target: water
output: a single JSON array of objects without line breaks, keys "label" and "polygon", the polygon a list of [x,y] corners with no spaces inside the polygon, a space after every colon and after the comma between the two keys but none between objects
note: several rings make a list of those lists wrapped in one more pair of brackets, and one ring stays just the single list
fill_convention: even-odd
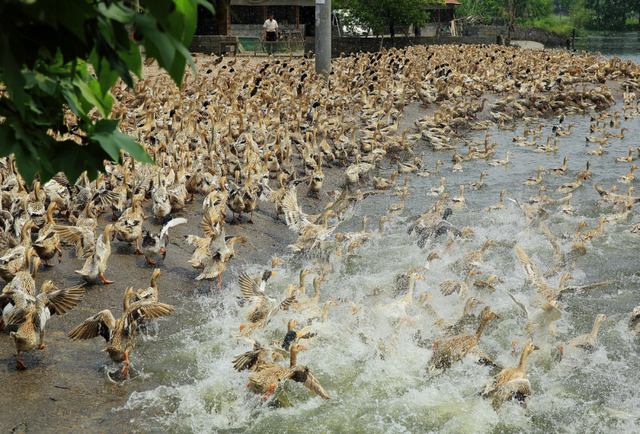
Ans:
[{"label": "water", "polygon": [[[287,384],[276,393],[282,408],[270,408],[246,390],[247,375],[232,371],[232,357],[251,348],[247,342],[233,338],[247,311],[238,308],[236,297],[239,292],[232,282],[216,296],[186,296],[184,307],[171,318],[184,326],[176,334],[137,344],[137,369],[162,381],[163,386],[133,393],[125,407],[143,412],[136,424],[139,429],[177,433],[234,432],[352,432],[373,433],[442,432],[468,433],[569,432],[573,433],[640,432],[640,400],[635,390],[640,380],[638,341],[627,332],[628,313],[639,303],[636,253],[640,239],[628,229],[640,219],[633,211],[626,222],[605,225],[604,234],[588,245],[588,254],[578,260],[571,284],[583,285],[615,278],[615,283],[587,292],[568,293],[562,298],[563,318],[555,322],[557,343],[590,331],[596,314],[604,313],[613,321],[602,324],[598,337],[601,345],[592,354],[568,349],[560,363],[555,359],[552,342],[541,341],[542,350],[532,353],[526,369],[534,392],[527,410],[509,403],[497,414],[488,402],[473,395],[498,371],[466,361],[439,375],[428,372],[431,345],[419,346],[415,337],[417,329],[425,337],[434,336],[433,318],[415,305],[402,312],[380,313],[374,306],[394,301],[394,275],[425,263],[428,250],[421,251],[406,233],[407,218],[424,212],[434,199],[423,192],[439,184],[440,175],[448,177],[447,190],[452,197],[458,194],[460,184],[478,180],[482,169],[488,172],[483,190],[465,192],[466,206],[449,219],[459,227],[470,226],[476,231],[467,243],[467,249],[479,249],[489,237],[500,245],[486,250],[483,278],[496,273],[520,301],[527,302],[534,294],[515,255],[514,242],[520,244],[542,272],[553,265],[553,251],[547,237],[534,231],[525,232],[525,221],[518,207],[510,201],[500,213],[487,214],[481,210],[499,201],[499,192],[505,187],[520,201],[536,195],[539,187],[522,185],[523,180],[536,174],[538,165],[550,169],[561,166],[564,155],[569,157],[567,175],[543,174],[543,183],[552,199],[564,197],[554,189],[573,180],[589,159],[594,176],[573,193],[574,216],[559,214],[559,204],[548,207],[552,217],[546,222],[555,237],[576,229],[582,219],[594,230],[607,209],[597,207],[598,196],[593,189],[594,182],[609,190],[621,175],[629,172],[630,163],[613,163],[615,156],[626,156],[629,148],[637,146],[638,118],[619,122],[632,132],[623,140],[611,138],[603,156],[588,156],[585,152],[598,147],[584,142],[591,124],[587,116],[568,116],[565,122],[575,124],[571,136],[561,139],[557,153],[539,154],[530,149],[514,146],[511,137],[522,134],[523,122],[514,131],[489,130],[498,144],[494,158],[502,158],[509,149],[515,153],[507,167],[489,167],[484,159],[463,164],[464,173],[451,173],[450,152],[425,151],[428,169],[440,158],[444,163],[441,173],[428,178],[412,177],[404,214],[385,226],[384,234],[371,245],[345,256],[321,286],[321,304],[331,296],[344,302],[329,311],[328,322],[312,321],[319,338],[297,360],[311,369],[332,399],[326,402],[297,384]],[[500,288],[495,292],[478,296],[502,318],[489,324],[480,341],[481,347],[501,366],[515,366],[519,360],[511,355],[511,341],[516,340],[519,349],[525,336],[526,317]],[[458,298],[441,296],[438,283],[457,277],[450,265],[466,251],[460,247],[432,264],[423,281],[418,281],[413,295],[416,301],[423,292],[433,296],[431,303],[439,314],[448,319],[460,311]],[[360,230],[360,216],[370,216],[369,230],[377,229],[377,220],[398,197],[387,194],[359,203],[357,216],[339,230],[347,232]],[[313,262],[292,254],[268,285],[270,295],[280,294],[288,283],[297,282],[300,267],[313,267]],[[636,46],[600,39],[579,42],[587,49],[628,58],[638,57],[636,37],[624,36]],[[266,330],[255,336],[263,343],[282,338],[286,329],[279,315]],[[374,284],[386,289],[392,296],[369,297]],[[257,274],[268,264],[246,264],[246,271]],[[356,316],[350,313],[346,299],[363,307]],[[482,141],[485,131],[469,131],[465,137]],[[544,120],[543,137],[551,134],[552,120]],[[287,315],[307,325],[304,316],[295,313]],[[312,275],[307,278],[307,294],[312,293]],[[559,275],[547,280],[557,286]],[[388,177],[394,167],[380,171]],[[562,241],[564,252],[571,244]]]},{"label": "water", "polygon": [[640,59],[640,35],[635,33],[629,33],[613,36],[581,38],[575,38],[575,50],[585,50],[593,52],[600,52],[606,57],[618,56],[625,60],[629,59],[637,63]]}]

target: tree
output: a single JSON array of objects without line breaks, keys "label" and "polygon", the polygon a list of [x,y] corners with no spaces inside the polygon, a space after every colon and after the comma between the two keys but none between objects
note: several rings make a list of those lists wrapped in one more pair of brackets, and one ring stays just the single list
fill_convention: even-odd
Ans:
[{"label": "tree", "polygon": [[428,5],[437,1],[415,0],[342,0],[342,6],[349,11],[341,17],[347,28],[352,31],[356,28],[365,28],[373,31],[377,33],[383,33],[388,26],[390,30],[391,37],[394,37],[395,29],[399,27],[403,28],[413,25],[417,27],[422,27],[425,25],[428,15],[425,10]]},{"label": "tree", "polygon": [[[0,130],[0,158],[14,154],[18,171],[29,184],[38,173],[43,182],[62,170],[72,182],[86,170],[92,180],[104,166],[104,160],[119,161],[121,148],[139,161],[154,163],[144,149],[134,138],[118,131],[119,119],[109,119],[113,98],[109,90],[120,78],[129,88],[134,86],[133,72],[140,79],[142,63],[138,44],[143,45],[148,56],[157,59],[159,66],[167,70],[176,84],[180,87],[187,62],[196,70],[188,49],[197,25],[197,6],[201,5],[213,12],[213,7],[205,0],[139,0],[139,7],[132,1],[98,0],[0,0],[0,84]],[[130,40],[130,28],[135,29]]]},{"label": "tree", "polygon": [[512,31],[516,24],[523,24],[523,23],[548,16],[552,13],[554,6],[553,0],[458,0],[462,3],[458,8],[456,14],[460,16],[478,15],[482,18],[482,22],[486,24],[494,24],[498,22],[506,24]]}]

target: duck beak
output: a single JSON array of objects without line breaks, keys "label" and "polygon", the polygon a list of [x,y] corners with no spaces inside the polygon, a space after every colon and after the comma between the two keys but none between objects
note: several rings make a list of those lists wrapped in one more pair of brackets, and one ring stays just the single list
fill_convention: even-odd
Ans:
[{"label": "duck beak", "polygon": [[300,322],[296,321],[296,326],[301,326],[302,324]]},{"label": "duck beak", "polygon": [[275,353],[274,356],[275,359],[281,358],[282,356],[281,354],[277,353]]},{"label": "duck beak", "polygon": [[272,271],[271,274],[273,276],[277,275],[276,274],[276,272]]},{"label": "duck beak", "polygon": [[303,346],[300,348],[302,351],[309,350],[309,347],[305,347]]},{"label": "duck beak", "polygon": [[610,318],[606,317],[605,320],[609,322],[612,321]]},{"label": "duck beak", "polygon": [[534,346],[534,350],[540,350],[540,347],[538,346]]},{"label": "duck beak", "polygon": [[425,279],[424,277],[419,275],[418,278],[418,279],[422,280],[426,280]]},{"label": "duck beak", "polygon": [[500,316],[496,315],[495,319],[501,320],[500,319],[502,318]]}]

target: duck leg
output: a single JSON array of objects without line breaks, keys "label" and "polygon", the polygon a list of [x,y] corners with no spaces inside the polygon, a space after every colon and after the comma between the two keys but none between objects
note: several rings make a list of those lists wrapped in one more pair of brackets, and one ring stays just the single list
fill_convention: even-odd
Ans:
[{"label": "duck leg", "polygon": [[161,248],[160,250],[162,254],[162,259],[165,260],[167,251],[165,248]]},{"label": "duck leg", "polygon": [[20,358],[20,352],[18,349],[17,354],[17,363],[16,365],[17,369],[25,369],[27,368],[23,361]]},{"label": "duck leg", "polygon": [[106,279],[105,278],[102,272],[100,275],[100,276],[102,279],[103,284],[109,284],[114,283],[114,281],[110,281]]},{"label": "duck leg", "polygon": [[139,248],[139,242],[136,238],[136,249],[134,253],[136,255],[142,255],[143,253]]},{"label": "duck leg", "polygon": [[154,265],[158,263],[154,260],[151,260],[147,257],[145,255],[145,258],[148,264],[152,264]]},{"label": "duck leg", "polygon": [[128,350],[125,350],[125,360],[123,368],[121,372],[124,377],[129,377],[129,370],[130,362],[128,356]]},{"label": "duck leg", "polygon": [[222,273],[218,272],[218,277],[217,290],[219,290],[221,285],[221,274]]},{"label": "duck leg", "polygon": [[49,262],[48,260],[44,260],[43,263],[46,267],[54,267],[54,264]]},{"label": "duck leg", "polygon": [[4,331],[6,329],[5,325],[4,320],[3,318],[0,318],[0,331]]},{"label": "duck leg", "polygon": [[62,252],[58,246],[56,244],[54,247],[56,251],[57,249],[58,255],[58,259],[60,264],[62,261]]},{"label": "duck leg", "polygon": [[250,218],[248,222],[249,223],[253,224],[254,223],[252,219],[253,213],[252,211],[251,214]]},{"label": "duck leg", "polygon": [[277,384],[278,383],[271,384],[269,392],[267,394],[263,395],[262,399],[263,401],[268,399],[268,397],[272,395]]}]

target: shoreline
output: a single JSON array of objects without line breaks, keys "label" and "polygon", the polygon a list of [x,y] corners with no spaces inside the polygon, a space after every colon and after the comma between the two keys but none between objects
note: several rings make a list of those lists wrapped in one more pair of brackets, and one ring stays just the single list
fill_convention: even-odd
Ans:
[{"label": "shoreline", "polygon": [[[0,334],[0,380],[5,387],[3,395],[3,416],[0,422],[0,432],[5,432],[17,427],[16,432],[58,432],[77,429],[98,432],[127,432],[138,431],[128,423],[140,415],[139,411],[122,410],[115,412],[111,408],[121,408],[134,391],[159,386],[164,379],[132,379],[118,386],[106,380],[101,370],[104,365],[113,366],[102,349],[106,343],[98,338],[91,341],[71,342],[65,334],[86,318],[103,309],[110,308],[116,316],[121,313],[122,295],[126,286],[147,287],[154,267],[146,264],[144,259],[133,255],[133,248],[117,241],[112,244],[112,253],[105,276],[117,282],[111,285],[93,284],[87,286],[87,292],[82,303],[68,314],[51,320],[47,327],[47,348],[25,354],[23,358],[29,369],[23,371],[15,371],[15,349],[6,331]],[[165,261],[158,260],[158,265],[164,272],[159,279],[160,301],[180,309],[196,293],[208,293],[208,283],[193,281],[199,272],[191,268],[187,262],[192,250],[183,237],[188,234],[201,234],[198,223],[202,214],[203,192],[198,192],[195,202],[187,205],[186,212],[176,214],[189,222],[170,231],[171,240]],[[283,222],[275,220],[273,204],[260,203],[254,215],[255,224],[248,224],[244,214],[240,224],[226,226],[227,235],[250,235],[249,239],[259,250],[247,245],[237,249],[238,255],[230,264],[223,276],[222,291],[230,291],[237,274],[247,264],[267,264],[273,256],[284,255],[287,245],[295,241],[296,237]],[[329,200],[326,191],[340,189],[343,182],[343,168],[338,166],[324,167],[325,179],[320,200],[308,196],[306,187],[298,187],[298,201],[306,213],[319,212]],[[37,285],[44,279],[52,279],[59,288],[67,288],[82,281],[72,271],[81,268],[82,262],[74,258],[72,251],[66,248],[62,262],[51,269],[39,269]],[[407,119],[400,121],[400,128],[416,129],[412,120],[433,115],[438,104],[434,104],[428,109],[421,109],[418,102],[414,101],[404,108]],[[180,329],[182,325],[168,317],[160,321],[160,329],[169,332]],[[111,219],[109,214],[103,214],[98,219],[100,232]],[[613,85],[614,96],[620,103],[623,91],[620,84]],[[486,108],[475,122],[492,120]],[[157,230],[161,227],[150,218],[144,228]],[[148,351],[155,342],[140,342],[136,344]],[[503,96],[494,94],[485,94],[491,104]],[[154,77],[158,72],[145,67],[144,77]],[[151,215],[151,202],[144,202],[145,215]],[[415,149],[416,157],[427,146],[421,142]],[[405,151],[400,161],[412,160],[413,156]],[[295,168],[300,168],[301,161],[294,155]],[[381,163],[386,169],[391,164],[388,158]],[[136,354],[134,350],[131,365],[135,368]],[[208,56],[198,55],[200,65]],[[36,404],[29,407],[24,406],[28,401]],[[19,430],[25,422],[27,428],[23,431]],[[258,64],[265,59],[257,58]],[[272,179],[270,186],[277,185]]]}]

